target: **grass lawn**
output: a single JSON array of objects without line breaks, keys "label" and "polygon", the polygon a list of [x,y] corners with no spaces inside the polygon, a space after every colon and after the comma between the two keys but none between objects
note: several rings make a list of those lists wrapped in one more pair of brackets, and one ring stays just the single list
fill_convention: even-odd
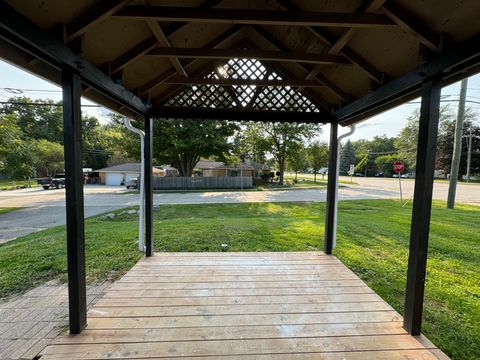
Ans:
[{"label": "grass lawn", "polygon": [[7,207],[9,208],[1,207],[0,208],[0,215],[8,213],[16,210],[18,208]]},{"label": "grass lawn", "polygon": [[[222,243],[228,243],[230,251],[270,251],[321,250],[323,241],[325,203],[256,203],[248,204],[177,205],[162,206],[155,216],[155,251],[220,251]],[[478,231],[480,207],[457,205],[455,210],[446,210],[443,202],[435,202],[433,207],[423,332],[438,346],[454,359],[480,359],[480,235]],[[401,208],[399,202],[392,200],[371,200],[367,201],[345,201],[340,203],[337,256],[401,313],[403,308],[411,205]],[[38,283],[54,277],[66,278],[64,227],[58,227],[41,232],[35,233],[0,246],[0,297],[24,291]],[[111,220],[99,217],[86,220],[86,252],[88,281],[92,282],[109,277],[116,278],[129,269],[141,256],[136,250],[136,217],[125,214]]]},{"label": "grass lawn", "polygon": [[4,179],[0,179],[0,191],[7,190],[13,190],[17,189],[30,187],[34,187],[38,186],[36,180],[29,180],[31,181],[25,180],[18,180]]}]

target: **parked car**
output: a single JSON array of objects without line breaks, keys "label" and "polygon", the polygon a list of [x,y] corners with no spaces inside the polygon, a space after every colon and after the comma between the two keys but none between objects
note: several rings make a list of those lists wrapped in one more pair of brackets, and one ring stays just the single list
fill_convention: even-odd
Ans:
[{"label": "parked car", "polygon": [[138,178],[132,178],[128,180],[125,185],[127,189],[137,189],[138,187]]},{"label": "parked car", "polygon": [[360,173],[355,173],[355,176],[358,177],[364,177],[364,174]]},{"label": "parked car", "polygon": [[57,174],[52,178],[53,177],[41,178],[37,179],[37,183],[41,186],[46,190],[53,188],[59,189],[63,187],[65,187],[65,174]]}]

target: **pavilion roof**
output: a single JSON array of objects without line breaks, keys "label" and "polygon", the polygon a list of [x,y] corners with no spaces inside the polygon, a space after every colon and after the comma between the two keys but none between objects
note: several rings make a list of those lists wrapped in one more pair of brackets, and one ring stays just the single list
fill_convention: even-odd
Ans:
[{"label": "pavilion roof", "polygon": [[[480,33],[480,2],[476,0],[342,0],[330,1],[308,0],[185,0],[181,1],[157,0],[82,0],[74,1],[52,0],[5,0],[17,12],[57,37],[75,54],[100,69],[117,83],[121,84],[158,116],[209,117],[254,120],[338,121],[348,123],[358,121],[418,95],[422,77],[431,75],[432,67],[421,68],[467,45]],[[56,82],[60,82],[58,73],[31,54],[26,55],[0,42],[0,56],[33,72]],[[129,108],[87,84],[83,95],[115,110],[130,114]],[[391,92],[377,100],[372,95],[383,89]],[[463,76],[478,67],[462,65]],[[359,111],[363,101],[369,101],[372,105]],[[410,81],[407,87],[404,80]]]}]

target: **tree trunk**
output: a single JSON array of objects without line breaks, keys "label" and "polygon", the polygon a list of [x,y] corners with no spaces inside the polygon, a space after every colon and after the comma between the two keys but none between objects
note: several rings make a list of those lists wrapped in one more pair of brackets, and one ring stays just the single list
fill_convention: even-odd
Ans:
[{"label": "tree trunk", "polygon": [[297,182],[298,172],[299,171],[295,171],[295,182]]},{"label": "tree trunk", "polygon": [[198,161],[198,156],[195,154],[187,154],[186,153],[179,155],[179,156],[174,162],[173,166],[176,167],[179,172],[179,176],[184,177],[190,177],[193,175],[193,171]]},{"label": "tree trunk", "polygon": [[280,174],[279,179],[279,185],[283,185],[284,183],[284,179],[285,163],[285,159],[284,157],[280,157],[279,160],[279,170]]},{"label": "tree trunk", "polygon": [[314,170],[314,182],[316,183],[317,170]]}]

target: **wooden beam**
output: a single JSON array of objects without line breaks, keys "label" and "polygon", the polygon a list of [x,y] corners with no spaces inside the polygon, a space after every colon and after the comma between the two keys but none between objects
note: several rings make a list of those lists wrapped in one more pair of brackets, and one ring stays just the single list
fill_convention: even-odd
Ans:
[{"label": "wooden beam", "polygon": [[109,74],[113,75],[120,71],[130,64],[137,60],[140,57],[144,55],[157,46],[158,46],[158,41],[155,36],[153,36],[146,39],[128,50],[117,58],[110,62],[109,66],[103,64],[102,67],[107,68]]},{"label": "wooden beam", "polygon": [[[331,46],[328,52],[330,54],[337,54],[341,52],[341,51],[348,43],[359,30],[355,28],[352,28],[345,31]],[[386,0],[371,0],[362,6],[358,10],[357,8],[357,13],[370,13],[378,11],[382,7]]]},{"label": "wooden beam", "polygon": [[69,23],[65,25],[66,31],[66,39],[68,43],[77,37],[83,34],[91,27],[96,24],[97,24],[113,14],[132,1],[130,0],[103,0],[96,3],[84,12],[84,13],[77,16]]},{"label": "wooden beam", "polygon": [[[369,77],[377,83],[383,83],[386,79],[384,74],[378,70],[366,60],[361,56],[353,50],[346,45],[342,50],[341,54],[343,55],[353,63],[360,67]],[[312,26],[308,26],[307,29],[309,29],[312,33],[314,35],[327,45],[332,46],[339,38],[335,35],[334,35],[324,28]],[[290,12],[293,11],[300,11],[300,8],[289,0],[277,0],[278,3],[284,8]]]},{"label": "wooden beam", "polygon": [[155,106],[152,109],[152,115],[158,118],[184,118],[207,119],[232,120],[245,121],[274,122],[314,123],[328,123],[331,119],[329,113],[301,112],[273,111],[266,111],[243,109],[230,109],[208,108],[189,108],[177,107]]},{"label": "wooden beam", "polygon": [[420,20],[397,4],[394,1],[390,0],[382,7],[382,12],[391,19],[403,29],[408,32],[412,33],[424,45],[433,51],[438,53],[441,49],[441,36],[427,27],[424,21]]},{"label": "wooden beam", "polygon": [[[110,62],[110,64],[102,64],[101,68],[109,69],[109,74],[114,74],[122,69],[139,58],[159,44],[158,40],[156,36],[152,36],[131,48]],[[164,27],[162,31],[167,38],[187,25],[187,23],[172,23]],[[217,0],[208,0],[198,7],[200,8],[207,9],[218,4],[221,1]]]},{"label": "wooden beam", "polygon": [[326,86],[317,80],[290,79],[280,80],[256,79],[243,79],[225,78],[221,77],[217,79],[213,78],[205,78],[193,77],[187,78],[176,75],[163,82],[164,84],[201,85],[205,84],[210,85],[233,86],[255,86],[262,87],[266,86],[279,87],[283,87],[287,86],[294,87],[324,87]]},{"label": "wooden beam", "polygon": [[[321,82],[335,95],[343,101],[348,101],[346,100],[352,97],[332,82],[325,76],[317,72],[313,78],[307,80],[315,78]],[[252,26],[252,29],[260,36],[270,43],[279,50],[284,51],[289,51],[291,50],[269,32],[262,27],[258,26]],[[309,64],[303,63],[296,63],[304,71],[309,72],[314,68]]]},{"label": "wooden beam", "polygon": [[438,79],[425,81],[422,87],[422,97],[420,113],[415,183],[411,225],[408,265],[404,314],[404,328],[412,335],[420,335],[421,331],[428,247],[432,199],[436,148],[439,118],[441,83]]},{"label": "wooden beam", "polygon": [[[140,96],[142,96],[151,90],[160,85],[165,81],[177,73],[170,70],[167,70],[149,80],[145,83],[140,86],[136,89],[136,93]],[[227,41],[236,36],[242,31],[244,30],[244,27],[240,25],[235,25],[220,35],[210,41],[205,47],[210,47],[215,48],[223,45]],[[198,60],[187,59],[183,66],[187,69],[193,65],[198,64]]]},{"label": "wooden beam", "polygon": [[4,39],[22,51],[33,55],[37,57],[57,71],[59,71],[65,66],[77,71],[81,78],[83,83],[92,87],[98,92],[118,103],[141,115],[147,112],[149,107],[139,98],[134,95],[124,87],[116,83],[109,77],[91,63],[82,58],[71,51],[68,46],[15,10],[4,2],[0,0],[0,38]]},{"label": "wooden beam", "polygon": [[350,28],[343,33],[330,47],[329,51],[328,49],[328,54],[337,54],[344,48],[357,32],[357,29],[353,28]]},{"label": "wooden beam", "polygon": [[[170,43],[163,31],[160,25],[157,21],[147,21],[147,23],[153,33],[159,44],[159,45],[168,48],[172,47]],[[188,78],[188,76],[186,72],[179,60],[175,57],[169,57],[169,59],[178,74]]]},{"label": "wooden beam", "polygon": [[315,12],[295,11],[291,12],[262,10],[257,9],[253,10],[231,9],[212,9],[206,10],[197,8],[177,7],[151,6],[127,6],[116,12],[114,16],[135,20],[152,20],[161,21],[192,22],[240,24],[245,24],[295,26],[319,26],[376,28],[394,25],[394,22],[384,15],[376,14],[363,14],[332,12]]},{"label": "wooden beam", "polygon": [[343,125],[348,125],[362,120],[387,110],[401,103],[419,96],[422,88],[422,83],[427,79],[437,76],[443,78],[442,86],[448,85],[462,77],[467,76],[474,71],[478,71],[480,63],[480,34],[476,34],[464,42],[451,47],[449,50],[437,56],[429,62],[416,67],[416,68],[384,85],[375,91],[341,108],[333,113],[333,117]]},{"label": "wooden beam", "polygon": [[65,67],[62,72],[63,112],[64,136],[66,203],[66,227],[69,309],[69,326],[71,334],[79,334],[86,326],[87,317],[86,294],[85,251],[84,210],[82,159],[82,132],[80,103],[81,99],[81,77],[70,68]]},{"label": "wooden beam", "polygon": [[299,62],[319,64],[351,64],[341,56],[332,55],[296,52],[266,51],[255,49],[240,49],[236,48],[224,49],[200,48],[178,48],[158,47],[151,50],[147,55],[162,57],[172,57],[202,59],[230,59],[241,58],[261,60],[285,62]]}]

